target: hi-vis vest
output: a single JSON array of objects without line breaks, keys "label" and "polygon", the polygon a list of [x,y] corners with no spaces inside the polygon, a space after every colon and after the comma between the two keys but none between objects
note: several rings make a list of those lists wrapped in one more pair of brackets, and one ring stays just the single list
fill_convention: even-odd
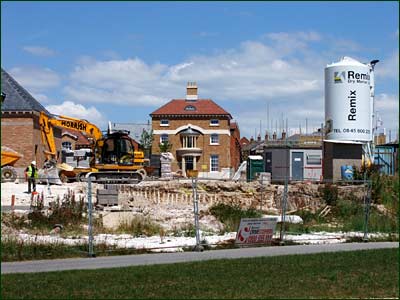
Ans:
[{"label": "hi-vis vest", "polygon": [[[32,167],[31,164],[28,168],[27,174],[29,178],[30,177],[32,176],[32,170],[33,172]],[[38,170],[35,168],[34,178],[38,178]]]}]

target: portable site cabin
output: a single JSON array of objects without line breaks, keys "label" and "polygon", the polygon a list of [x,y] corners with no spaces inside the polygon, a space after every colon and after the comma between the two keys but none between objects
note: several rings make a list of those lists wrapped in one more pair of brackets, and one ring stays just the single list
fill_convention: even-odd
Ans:
[{"label": "portable site cabin", "polygon": [[320,181],[322,176],[322,152],[321,148],[297,148],[286,146],[287,147],[273,148],[265,148],[264,150],[265,172],[271,173],[271,178],[272,182],[283,182],[287,177],[289,181],[301,181],[305,180],[316,181]]}]

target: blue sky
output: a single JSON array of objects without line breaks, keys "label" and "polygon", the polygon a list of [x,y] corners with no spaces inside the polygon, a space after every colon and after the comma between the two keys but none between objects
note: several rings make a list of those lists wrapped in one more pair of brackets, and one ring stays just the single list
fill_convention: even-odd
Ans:
[{"label": "blue sky", "polygon": [[[200,98],[211,98],[231,113],[238,122],[242,135],[249,137],[260,132],[263,136],[266,130],[272,130],[286,119],[293,135],[301,127],[305,132],[306,118],[309,132],[324,122],[324,66],[348,55],[363,62],[380,59],[376,69],[376,108],[387,131],[392,130],[392,140],[398,131],[399,39],[399,11],[398,2],[159,2],[15,2],[1,1],[1,17],[2,67],[12,75],[45,106],[54,113],[85,118],[104,127],[108,120],[119,123],[143,123],[150,119],[149,113],[173,98],[184,98],[186,82],[197,81]],[[267,107],[269,107],[269,118],[267,123]]]}]

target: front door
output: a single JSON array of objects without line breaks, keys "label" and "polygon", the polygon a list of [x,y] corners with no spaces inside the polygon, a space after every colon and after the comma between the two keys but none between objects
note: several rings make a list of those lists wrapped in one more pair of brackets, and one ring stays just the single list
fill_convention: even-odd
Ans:
[{"label": "front door", "polygon": [[303,156],[304,156],[303,152],[292,152],[292,174],[291,179],[294,180],[303,180],[304,168],[304,161]]},{"label": "front door", "polygon": [[186,156],[185,159],[185,169],[186,171],[191,170],[195,169],[194,168],[193,156]]}]

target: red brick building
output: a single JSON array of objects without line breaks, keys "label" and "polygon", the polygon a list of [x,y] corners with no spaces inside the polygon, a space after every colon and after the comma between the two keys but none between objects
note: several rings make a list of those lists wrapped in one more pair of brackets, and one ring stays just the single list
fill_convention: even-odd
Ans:
[{"label": "red brick building", "polygon": [[92,144],[89,137],[88,137],[83,133],[79,131],[73,130],[67,130],[63,129],[62,132],[62,149],[73,150],[77,150],[85,148],[91,148],[91,144]]},{"label": "red brick building", "polygon": [[[35,159],[39,168],[42,168],[45,158],[44,151],[44,147],[41,140],[41,135],[39,125],[39,115],[42,110],[47,114],[52,115],[31,95],[13,78],[5,71],[1,68],[1,92],[6,95],[2,104],[1,119],[1,145],[9,147],[23,155],[21,159],[15,163],[15,167],[23,169],[29,165]],[[57,149],[61,149],[61,130],[55,127],[54,132]]]},{"label": "red brick building", "polygon": [[205,177],[224,178],[231,177],[240,164],[240,132],[237,124],[233,122],[231,114],[226,111],[211,99],[198,99],[197,86],[195,83],[188,83],[187,90],[187,94],[185,99],[173,99],[149,115],[152,117],[152,126],[154,137],[152,148],[152,154],[160,154],[160,143],[167,142],[173,145],[169,151],[175,156],[175,161],[172,166],[172,171],[175,172],[179,170],[185,175],[187,170],[199,170],[199,176]]}]

